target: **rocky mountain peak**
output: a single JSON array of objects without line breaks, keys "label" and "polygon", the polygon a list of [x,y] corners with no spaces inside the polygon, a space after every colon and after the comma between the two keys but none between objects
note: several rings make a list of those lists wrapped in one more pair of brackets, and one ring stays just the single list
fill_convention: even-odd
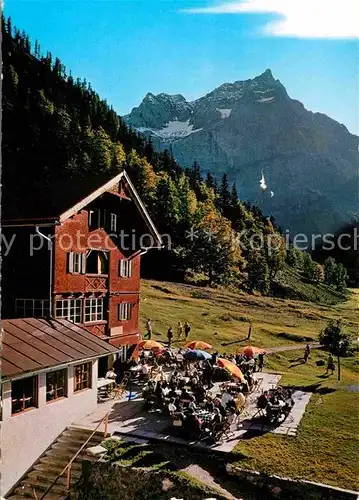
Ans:
[{"label": "rocky mountain peak", "polygon": [[[140,105],[125,117],[125,121],[147,137],[151,137],[155,146],[159,149],[170,148],[181,165],[190,166],[196,158],[204,173],[209,172],[220,177],[225,171],[231,180],[236,182],[241,198],[256,204],[267,214],[272,214],[283,228],[305,233],[333,231],[348,221],[357,210],[358,154],[358,137],[352,135],[344,127],[325,115],[308,111],[300,102],[290,98],[280,80],[274,78],[271,69],[251,79],[224,83],[207,94],[191,102],[187,102],[183,95],[154,94],[148,93]],[[260,183],[264,176],[267,189],[263,190]]]}]

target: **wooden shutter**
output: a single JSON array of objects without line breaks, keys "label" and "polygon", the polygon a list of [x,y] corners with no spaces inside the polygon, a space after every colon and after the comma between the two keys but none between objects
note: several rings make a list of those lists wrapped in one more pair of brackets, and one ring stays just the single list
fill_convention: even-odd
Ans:
[{"label": "wooden shutter", "polygon": [[82,254],[81,255],[81,272],[82,274],[86,274],[86,254],[84,253]]},{"label": "wooden shutter", "polygon": [[69,252],[68,254],[67,252],[68,260],[67,265],[68,271],[69,273],[73,273],[73,266],[74,254],[73,252]]},{"label": "wooden shutter", "polygon": [[122,258],[119,262],[119,273],[120,277],[123,277],[123,273],[124,269],[123,266],[123,262],[124,262]]}]

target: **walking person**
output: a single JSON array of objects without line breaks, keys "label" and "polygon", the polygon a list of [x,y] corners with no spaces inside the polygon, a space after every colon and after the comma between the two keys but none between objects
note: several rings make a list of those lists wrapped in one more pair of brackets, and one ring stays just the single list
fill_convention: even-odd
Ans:
[{"label": "walking person", "polygon": [[152,323],[150,318],[148,318],[146,324],[146,337],[147,339],[151,339],[152,335]]},{"label": "walking person", "polygon": [[263,371],[264,363],[264,353],[259,353],[258,356],[258,372],[262,372]]},{"label": "walking person", "polygon": [[189,321],[185,321],[184,326],[185,338],[187,341],[190,331],[191,331],[191,327],[188,322]]},{"label": "walking person", "polygon": [[331,371],[331,375],[333,375],[335,368],[334,360],[333,359],[332,354],[329,354],[327,365],[327,369],[326,373],[327,375],[329,370]]},{"label": "walking person", "polygon": [[172,327],[169,327],[168,332],[167,330],[168,345],[169,349],[171,347],[171,343],[173,338],[173,331]]},{"label": "walking person", "polygon": [[177,341],[180,341],[183,333],[183,326],[181,322],[181,321],[178,322],[177,331]]}]

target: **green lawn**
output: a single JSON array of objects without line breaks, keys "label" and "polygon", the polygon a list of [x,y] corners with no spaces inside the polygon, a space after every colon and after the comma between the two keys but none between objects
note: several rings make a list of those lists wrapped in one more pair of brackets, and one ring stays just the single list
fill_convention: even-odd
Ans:
[{"label": "green lawn", "polygon": [[178,321],[188,320],[192,326],[191,339],[201,339],[209,342],[222,353],[235,351],[238,345],[245,345],[246,342],[223,347],[221,343],[232,342],[246,337],[250,320],[253,326],[251,338],[253,345],[268,347],[287,345],[298,346],[298,350],[271,354],[266,360],[266,370],[282,374],[281,383],[304,387],[314,392],[300,426],[297,437],[286,437],[270,434],[241,441],[235,450],[238,455],[236,461],[240,466],[291,477],[299,477],[351,489],[359,489],[358,451],[359,447],[358,428],[359,393],[352,390],[352,386],[358,385],[358,357],[342,360],[342,381],[337,383],[336,375],[323,379],[325,368],[316,366],[316,361],[327,358],[327,352],[313,350],[309,363],[304,365],[298,360],[303,354],[303,348],[305,344],[286,339],[283,334],[292,334],[300,342],[305,337],[317,340],[319,332],[331,318],[342,318],[349,333],[357,340],[359,330],[358,291],[352,291],[349,301],[333,306],[321,305],[305,302],[246,295],[239,292],[222,289],[217,290],[150,281],[144,281],[142,285],[141,315],[143,324],[149,316],[154,323],[154,338],[165,341],[167,329],[171,325],[175,328]]},{"label": "green lawn", "polygon": [[301,423],[297,436],[293,438],[269,434],[242,441],[235,449],[239,455],[244,454],[246,458],[239,458],[238,465],[249,468],[276,474],[322,482],[355,490],[359,489],[359,463],[358,459],[359,441],[358,429],[359,425],[358,411],[359,405],[359,393],[351,391],[351,387],[358,384],[358,361],[354,358],[342,359],[342,373],[341,382],[337,382],[337,374],[322,378],[326,368],[316,366],[315,361],[326,358],[327,353],[313,350],[308,364],[298,364],[294,360],[302,356],[302,351],[291,351],[272,355],[268,359],[266,370],[282,373],[281,383],[304,387],[314,392]]}]

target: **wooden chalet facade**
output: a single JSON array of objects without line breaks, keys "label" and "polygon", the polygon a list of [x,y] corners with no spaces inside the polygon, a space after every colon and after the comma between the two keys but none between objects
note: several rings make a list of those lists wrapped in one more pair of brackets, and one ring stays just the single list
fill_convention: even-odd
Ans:
[{"label": "wooden chalet facade", "polygon": [[[117,347],[136,344],[140,338],[139,323],[140,271],[141,256],[150,249],[162,247],[161,238],[147,212],[127,174],[123,172],[104,182],[97,176],[92,183],[87,179],[68,179],[63,186],[56,184],[36,195],[36,199],[31,200],[31,188],[26,202],[19,200],[21,217],[3,220],[3,261],[2,266],[3,318],[26,317],[51,317],[67,320],[86,327],[89,331]],[[14,239],[7,253],[4,241],[10,242]]]}]

